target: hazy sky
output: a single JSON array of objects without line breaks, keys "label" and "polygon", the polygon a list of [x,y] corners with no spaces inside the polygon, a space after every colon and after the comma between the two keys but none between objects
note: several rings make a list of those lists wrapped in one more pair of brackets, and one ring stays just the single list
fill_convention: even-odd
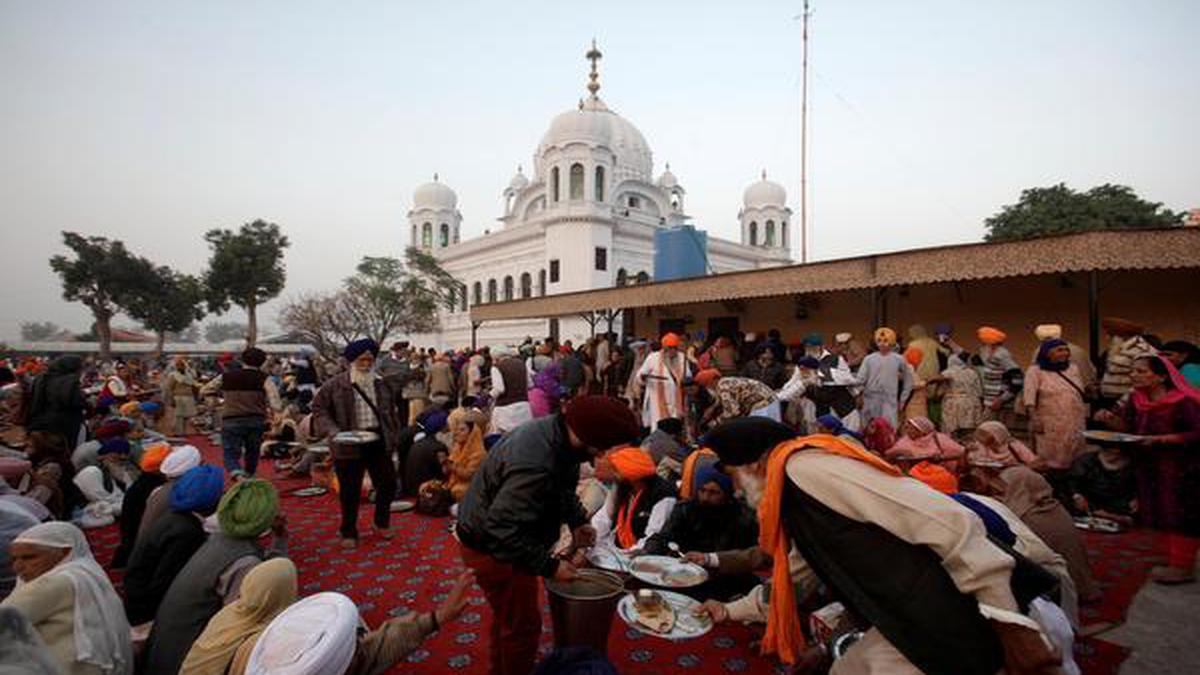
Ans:
[{"label": "hazy sky", "polygon": [[[787,187],[792,208],[798,208],[800,1],[560,2],[77,2],[0,0],[0,245],[3,251],[0,338],[14,338],[22,320],[51,320],[81,331],[91,322],[85,308],[65,303],[46,259],[61,250],[61,229],[120,238],[136,252],[189,272],[200,272],[208,255],[202,232],[262,218],[279,223],[291,238],[286,294],[334,287],[363,255],[400,255],[412,189],[436,171],[458,192],[466,237],[496,226],[502,191],[519,163],[529,170],[536,145],[554,115],[573,106],[585,90],[585,49],[595,35],[603,52],[601,97],[644,132],[654,154],[656,175],[667,160],[688,192],[688,212],[713,235],[734,238],[742,190],[764,169]],[[819,259],[979,239],[982,220],[1028,187],[1064,181],[1077,188],[1118,181],[1176,210],[1200,205],[1200,57],[1194,45],[1200,2],[1170,1],[915,2],[817,1],[812,22],[810,140],[812,256]]]}]

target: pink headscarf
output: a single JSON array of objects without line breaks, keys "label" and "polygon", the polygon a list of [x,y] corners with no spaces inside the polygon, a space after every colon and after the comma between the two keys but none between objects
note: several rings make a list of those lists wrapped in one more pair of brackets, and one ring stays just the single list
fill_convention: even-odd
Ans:
[{"label": "pink headscarf", "polygon": [[1159,355],[1152,355],[1144,358],[1159,360],[1166,368],[1173,388],[1169,390],[1157,400],[1151,400],[1145,392],[1135,388],[1130,392],[1130,401],[1137,411],[1144,413],[1157,409],[1174,405],[1188,398],[1200,404],[1200,391],[1191,385],[1169,360]]},{"label": "pink headscarf", "polygon": [[904,425],[913,427],[922,434],[914,439],[903,433],[892,447],[884,453],[887,459],[907,459],[918,460],[931,459],[937,462],[963,457],[964,447],[948,435],[937,431],[934,425],[928,418],[919,416],[907,419]]}]

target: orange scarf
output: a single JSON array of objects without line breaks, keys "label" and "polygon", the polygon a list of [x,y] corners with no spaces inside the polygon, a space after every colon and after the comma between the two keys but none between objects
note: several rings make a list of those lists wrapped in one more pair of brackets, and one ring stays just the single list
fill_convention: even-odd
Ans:
[{"label": "orange scarf", "polygon": [[686,457],[683,463],[682,470],[682,476],[679,488],[679,500],[687,500],[691,498],[694,491],[694,481],[697,461],[702,456],[707,455],[716,458],[716,453],[709,448],[703,446]]},{"label": "orange scarf", "polygon": [[616,537],[621,548],[626,549],[633,548],[637,543],[637,537],[633,530],[632,520],[638,503],[645,492],[645,488],[638,488],[637,492],[633,494],[619,511],[616,523]]},{"label": "orange scarf", "polygon": [[899,469],[854,443],[839,437],[823,434],[815,434],[779,443],[771,452],[768,461],[764,493],[758,509],[760,530],[759,547],[772,556],[773,566],[771,579],[774,591],[769,604],[767,629],[761,645],[763,654],[777,653],[781,661],[793,665],[806,645],[797,611],[788,561],[790,543],[782,525],[781,509],[784,485],[787,479],[786,466],[788,459],[796,452],[811,448],[863,462],[889,475],[902,476]]}]

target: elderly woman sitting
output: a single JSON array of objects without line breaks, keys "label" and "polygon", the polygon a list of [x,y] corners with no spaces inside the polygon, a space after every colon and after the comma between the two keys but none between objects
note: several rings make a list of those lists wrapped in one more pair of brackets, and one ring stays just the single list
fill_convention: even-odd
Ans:
[{"label": "elderly woman sitting", "polygon": [[462,500],[474,475],[487,455],[482,436],[488,425],[488,416],[477,408],[456,408],[448,417],[448,424],[452,440],[448,455],[442,465],[447,478],[447,485],[456,503]]},{"label": "elderly woman sitting", "polygon": [[952,473],[958,473],[960,460],[965,454],[964,448],[949,435],[939,432],[928,418],[920,416],[907,419],[901,427],[902,435],[891,448],[884,452],[885,458],[892,462],[907,463],[928,462],[941,465]]},{"label": "elderly woman sitting", "polygon": [[69,675],[132,674],[133,666],[130,630],[119,598],[105,573],[93,558],[83,532],[73,525],[63,522],[48,522],[31,527],[16,538],[11,547],[14,568],[18,576],[17,588],[0,604],[17,609],[29,620],[56,661],[62,673]]},{"label": "elderly woman sitting", "polygon": [[1023,443],[1013,438],[1005,425],[997,421],[985,421],[978,426],[968,452],[970,463],[980,465],[993,465],[998,467],[1027,466],[1033,469],[1040,469],[1044,463],[1036,454]]}]

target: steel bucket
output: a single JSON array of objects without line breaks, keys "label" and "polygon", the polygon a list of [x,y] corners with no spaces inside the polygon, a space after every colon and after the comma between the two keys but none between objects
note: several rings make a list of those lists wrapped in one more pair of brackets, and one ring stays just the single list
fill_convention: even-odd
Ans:
[{"label": "steel bucket", "polygon": [[619,600],[625,591],[623,580],[616,574],[600,570],[585,569],[579,571],[579,578],[566,582],[547,580],[545,584],[549,600],[555,647],[587,646],[606,656],[609,634]]}]

